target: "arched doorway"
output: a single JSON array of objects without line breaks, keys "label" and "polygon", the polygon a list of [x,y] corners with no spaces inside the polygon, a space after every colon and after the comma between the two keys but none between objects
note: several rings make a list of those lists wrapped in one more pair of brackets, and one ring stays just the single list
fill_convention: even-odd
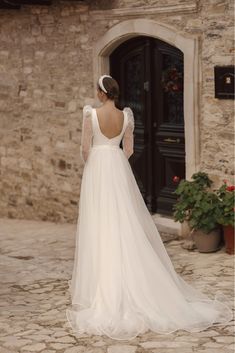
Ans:
[{"label": "arched doorway", "polygon": [[[96,105],[96,87],[97,81],[100,75],[110,72],[110,56],[117,47],[129,39],[140,36],[146,36],[159,39],[181,50],[184,56],[184,119],[185,141],[185,173],[186,179],[190,180],[193,173],[197,172],[200,168],[200,122],[199,124],[200,108],[199,94],[201,87],[201,65],[199,53],[200,36],[196,34],[191,34],[185,33],[172,26],[150,19],[144,18],[135,18],[121,21],[106,31],[103,36],[98,39],[93,47],[93,95],[91,98]],[[188,227],[178,222],[174,222],[170,217],[157,213],[155,216],[156,222],[161,229],[170,230],[182,235],[188,233]]]},{"label": "arched doorway", "polygon": [[177,185],[173,181],[173,177],[185,178],[185,152],[183,99],[184,65],[183,53],[177,48],[159,39],[146,36],[138,36],[127,40],[118,46],[110,55],[110,74],[120,83],[120,108],[131,106],[135,116],[135,153],[130,159],[133,171],[142,194],[147,206],[151,212],[167,215],[172,215],[172,207],[177,197],[172,193]]}]

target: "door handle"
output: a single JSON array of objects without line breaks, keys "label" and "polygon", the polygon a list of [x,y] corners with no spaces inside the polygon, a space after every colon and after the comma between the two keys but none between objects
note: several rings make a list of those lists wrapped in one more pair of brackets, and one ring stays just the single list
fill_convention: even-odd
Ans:
[{"label": "door handle", "polygon": [[167,142],[179,143],[180,142],[180,138],[175,139],[169,138],[167,138],[162,141]]},{"label": "door handle", "polygon": [[144,84],[144,89],[145,91],[149,91],[149,81],[145,81]]}]

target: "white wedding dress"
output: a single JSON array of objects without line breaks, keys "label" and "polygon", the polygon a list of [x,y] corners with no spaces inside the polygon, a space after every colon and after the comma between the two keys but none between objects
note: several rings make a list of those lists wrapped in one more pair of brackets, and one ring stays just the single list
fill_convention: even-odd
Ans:
[{"label": "white wedding dress", "polygon": [[[182,329],[191,332],[199,332],[213,325],[227,324],[233,317],[232,311],[226,302],[226,298],[220,290],[213,294],[214,300],[194,288],[176,273],[157,229],[141,195],[128,159],[133,152],[134,118],[132,110],[124,107],[124,121],[121,133],[113,138],[106,137],[101,131],[96,110],[89,105],[83,107],[83,122],[80,155],[85,163],[83,173],[81,185],[74,265],[72,279],[68,281],[72,302],[72,306],[66,310],[67,319],[75,333],[83,333],[99,335],[105,335],[118,340],[135,338],[139,334],[151,330],[157,333],[166,334]],[[123,149],[118,146],[123,140]]]}]

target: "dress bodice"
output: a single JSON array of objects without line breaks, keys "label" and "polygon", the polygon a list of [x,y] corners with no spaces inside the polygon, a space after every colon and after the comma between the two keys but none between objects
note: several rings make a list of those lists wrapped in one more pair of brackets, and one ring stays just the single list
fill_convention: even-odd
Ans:
[{"label": "dress bodice", "polygon": [[87,159],[91,148],[100,146],[111,147],[116,147],[120,148],[120,143],[122,140],[123,151],[128,159],[133,153],[134,133],[134,125],[135,127],[134,119],[134,115],[130,107],[126,107],[122,110],[124,115],[123,125],[120,134],[112,138],[109,138],[102,133],[97,116],[96,109],[89,105],[85,105],[83,108],[83,115],[82,132],[80,150],[80,155],[84,163]]}]

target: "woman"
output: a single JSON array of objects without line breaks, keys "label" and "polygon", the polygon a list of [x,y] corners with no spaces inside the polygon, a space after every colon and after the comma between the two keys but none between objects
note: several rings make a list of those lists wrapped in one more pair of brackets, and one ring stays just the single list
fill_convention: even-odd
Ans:
[{"label": "woman", "polygon": [[[129,106],[120,111],[114,106],[119,94],[118,84],[110,75],[104,75],[99,78],[97,95],[103,104],[98,110],[86,104],[83,109],[83,123],[80,153],[85,164],[82,177],[76,243],[75,258],[72,278],[69,284],[72,301],[72,308],[66,310],[67,318],[74,332],[100,335],[104,334],[114,339],[133,339],[139,334],[151,330],[158,333],[170,333],[180,329],[190,332],[198,332],[210,326],[228,323],[232,318],[232,310],[224,303],[225,296],[217,291],[213,300],[198,291],[186,282],[176,273],[156,227],[142,197],[128,160],[133,153],[134,131],[134,115]],[[123,149],[119,146],[122,140]]]}]

